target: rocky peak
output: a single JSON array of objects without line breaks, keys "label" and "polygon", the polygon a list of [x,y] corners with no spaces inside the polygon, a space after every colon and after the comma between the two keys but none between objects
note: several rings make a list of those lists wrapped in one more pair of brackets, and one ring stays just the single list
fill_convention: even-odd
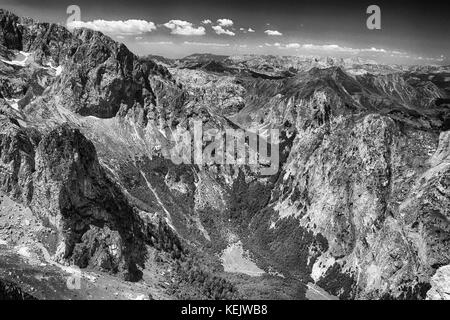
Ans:
[{"label": "rocky peak", "polygon": [[18,50],[22,50],[23,47],[21,29],[18,25],[19,18],[15,15],[10,12],[0,8],[0,28],[1,26],[0,35],[0,43],[7,48]]}]

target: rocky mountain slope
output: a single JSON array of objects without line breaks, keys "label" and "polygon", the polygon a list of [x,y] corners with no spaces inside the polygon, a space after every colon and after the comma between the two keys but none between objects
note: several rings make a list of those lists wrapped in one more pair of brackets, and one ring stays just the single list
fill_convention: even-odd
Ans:
[{"label": "rocky mountain slope", "polygon": [[[450,216],[449,67],[379,65],[369,61],[296,57],[252,56],[229,57],[200,54],[177,60],[154,57],[137,57],[123,45],[100,33],[82,28],[69,33],[63,26],[37,22],[0,10],[0,190],[2,197],[0,211],[0,279],[19,284],[30,295],[37,286],[42,289],[38,298],[189,298],[214,299],[253,298],[286,299],[322,298],[359,299],[420,299],[437,297],[446,285],[445,266],[449,264]],[[192,129],[195,121],[200,121],[206,129],[280,129],[280,166],[275,175],[263,176],[258,168],[248,166],[177,164],[170,160],[171,133],[179,129]],[[82,290],[67,290],[64,279],[73,275],[75,266],[81,268]],[[39,275],[52,274],[52,282],[33,281],[28,274]],[[113,289],[127,294],[111,296]],[[23,272],[10,275],[12,267]]]}]

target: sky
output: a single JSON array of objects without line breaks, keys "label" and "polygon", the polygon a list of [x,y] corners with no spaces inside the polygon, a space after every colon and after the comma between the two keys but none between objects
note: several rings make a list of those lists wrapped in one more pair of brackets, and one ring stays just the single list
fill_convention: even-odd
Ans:
[{"label": "sky", "polygon": [[[88,1],[84,0],[0,0],[0,7],[11,11],[21,16],[28,16],[40,21],[53,22],[71,27],[89,27],[103,32],[126,45],[137,55],[155,54],[171,58],[180,58],[190,54],[204,52],[229,55],[240,54],[259,54],[352,57],[359,57],[386,63],[417,64],[450,64],[450,27],[448,21],[450,1],[432,0],[418,2],[410,1],[372,1],[286,0],[259,1],[245,0],[192,0],[188,1],[156,0],[137,1],[133,0]],[[366,11],[371,4],[380,7],[380,29],[368,29],[366,23],[370,15]],[[73,4],[80,8],[80,18],[73,21],[76,16],[67,14],[67,7]],[[67,18],[73,19],[68,24]]]}]

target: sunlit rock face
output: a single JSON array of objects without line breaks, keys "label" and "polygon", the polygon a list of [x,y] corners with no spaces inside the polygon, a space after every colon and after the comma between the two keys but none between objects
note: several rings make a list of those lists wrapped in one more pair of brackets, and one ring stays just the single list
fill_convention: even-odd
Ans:
[{"label": "sunlit rock face", "polygon": [[[304,298],[305,284],[314,283],[340,299],[437,299],[446,288],[445,266],[449,264],[450,153],[448,67],[379,65],[371,61],[290,57],[195,55],[178,60],[136,56],[123,45],[98,32],[82,29],[71,32],[60,26],[17,17],[7,11],[0,11],[0,191],[26,207],[56,233],[49,248],[53,261],[124,275],[126,280],[140,280],[143,272],[156,272],[149,258],[154,250],[167,252],[173,280],[200,288],[189,297],[201,298],[229,297]],[[167,154],[173,142],[170,135],[178,129],[192,130],[195,121],[209,129],[280,130],[279,153],[279,171],[264,177],[256,166],[208,165],[193,163],[174,163]],[[260,286],[275,289],[284,288],[279,296],[265,296]],[[199,274],[226,289],[214,290],[198,279]],[[231,276],[236,273],[251,274],[249,282]],[[172,297],[187,297],[177,289]],[[272,276],[270,284],[262,278]]]},{"label": "sunlit rock face", "polygon": [[450,300],[450,290],[449,286],[450,282],[449,275],[450,277],[449,270],[449,266],[448,265],[439,268],[433,276],[430,281],[431,285],[431,289],[427,293],[427,300]]}]

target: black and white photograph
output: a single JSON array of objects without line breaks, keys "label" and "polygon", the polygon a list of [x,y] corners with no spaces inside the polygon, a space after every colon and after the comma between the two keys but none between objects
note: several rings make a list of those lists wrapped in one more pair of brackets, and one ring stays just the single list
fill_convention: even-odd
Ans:
[{"label": "black and white photograph", "polygon": [[176,318],[276,318],[282,301],[287,309],[306,305],[310,301],[361,300],[450,300],[450,3],[446,1],[395,1],[263,0],[257,1],[107,0],[0,0],[0,299],[38,305],[41,300],[119,300],[163,307]]}]

